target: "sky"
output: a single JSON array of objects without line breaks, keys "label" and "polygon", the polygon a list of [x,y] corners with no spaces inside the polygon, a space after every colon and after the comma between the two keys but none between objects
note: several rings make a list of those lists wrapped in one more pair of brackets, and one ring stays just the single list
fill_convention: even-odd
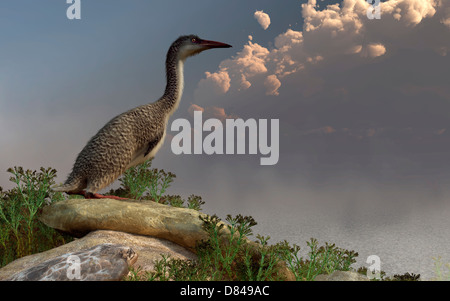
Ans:
[{"label": "sky", "polygon": [[[66,11],[70,5],[61,0],[9,0],[0,2],[0,186],[11,187],[6,169],[15,165],[30,169],[51,166],[58,170],[58,182],[64,181],[77,155],[92,136],[113,117],[132,108],[159,99],[165,87],[164,62],[168,47],[179,35],[195,33],[202,38],[231,44],[234,48],[210,50],[186,60],[184,93],[179,107],[169,121],[167,138],[152,165],[175,173],[177,177],[169,193],[186,196],[200,194],[206,202],[206,210],[212,213],[254,213],[264,219],[266,215],[281,210],[302,214],[304,208],[314,208],[315,212],[335,212],[341,224],[370,210],[374,224],[387,222],[391,214],[400,220],[419,210],[439,210],[448,205],[450,169],[450,0],[390,0],[381,2],[380,18],[368,18],[369,3],[362,0],[327,1],[315,0],[177,1],[111,0],[81,1],[81,20],[68,20]],[[193,121],[193,110],[202,110],[204,119],[215,118],[224,121],[231,118],[279,120],[279,159],[276,165],[260,166],[260,155],[174,155],[170,141],[178,132],[169,130],[173,120],[183,118]]]}]

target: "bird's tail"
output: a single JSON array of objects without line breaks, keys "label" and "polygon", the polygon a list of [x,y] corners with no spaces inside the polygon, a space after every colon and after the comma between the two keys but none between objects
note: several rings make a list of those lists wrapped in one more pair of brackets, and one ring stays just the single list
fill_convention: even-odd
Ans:
[{"label": "bird's tail", "polygon": [[61,185],[57,185],[53,187],[51,187],[52,190],[56,192],[70,192],[82,190],[85,187],[82,187],[81,182],[82,181],[65,181],[67,182]]},{"label": "bird's tail", "polygon": [[56,192],[67,192],[75,190],[75,189],[77,186],[70,184],[61,184],[63,185],[58,185],[50,188]]}]

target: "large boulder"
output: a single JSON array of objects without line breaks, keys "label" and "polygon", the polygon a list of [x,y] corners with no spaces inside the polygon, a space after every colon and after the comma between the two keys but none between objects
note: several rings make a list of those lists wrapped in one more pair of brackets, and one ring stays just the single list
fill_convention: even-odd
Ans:
[{"label": "large boulder", "polygon": [[[202,218],[208,218],[206,214],[191,209],[179,208],[148,201],[101,199],[92,200],[80,199],[71,199],[65,201],[57,202],[43,208],[40,218],[42,222],[51,227],[71,234],[77,237],[81,237],[93,231],[100,230],[110,230],[167,240],[187,249],[185,251],[195,252],[197,242],[208,239],[208,234],[204,231]],[[279,262],[279,272],[285,280],[295,280],[293,273],[287,268],[284,262]],[[219,222],[225,226],[220,230],[224,243],[228,243],[226,238],[231,234],[224,222]],[[259,249],[261,245],[246,238],[249,247]],[[131,245],[126,245],[133,247],[141,259],[140,251]]]},{"label": "large boulder", "polygon": [[77,281],[115,281],[120,280],[129,272],[128,267],[136,261],[137,257],[136,253],[130,248],[122,245],[108,244],[101,244],[85,250],[65,254],[45,261],[37,265],[21,271],[6,279],[10,281],[68,281],[72,280]]},{"label": "large boulder", "polygon": [[[161,255],[170,256],[171,258],[186,259],[195,259],[196,255],[180,246],[167,240],[115,231],[103,230],[99,230],[90,233],[84,237],[61,246],[44,252],[31,255],[18,259],[0,269],[0,280],[65,280],[64,275],[56,279],[58,273],[51,273],[49,268],[53,266],[54,271],[58,264],[63,267],[61,259],[67,260],[68,256],[77,252],[84,252],[94,247],[108,245],[120,245],[125,248],[132,250],[132,254],[137,254],[127,260],[127,266],[139,267],[143,271],[152,271],[156,260],[161,259]],[[113,275],[114,270],[110,270],[105,273],[105,278],[95,280],[119,280],[124,276],[118,272]],[[118,262],[122,266],[115,258],[114,251],[110,257],[103,256],[104,262],[103,266],[108,265],[105,261]],[[88,270],[82,270],[81,274],[84,278],[80,280],[94,280],[94,278],[88,276]],[[38,278],[40,273],[43,278]],[[36,273],[30,273],[34,271],[40,271]],[[45,273],[49,273],[46,277]],[[126,270],[128,274],[128,267]]]},{"label": "large boulder", "polygon": [[99,230],[112,230],[166,239],[191,250],[195,248],[196,242],[207,238],[207,234],[202,230],[202,222],[199,217],[207,215],[191,209],[173,207],[150,201],[146,201],[103,199],[90,200],[82,199],[71,199],[66,201],[56,202],[49,206],[44,207],[40,219],[42,222],[51,227],[71,234],[77,237],[80,237],[92,231]]}]

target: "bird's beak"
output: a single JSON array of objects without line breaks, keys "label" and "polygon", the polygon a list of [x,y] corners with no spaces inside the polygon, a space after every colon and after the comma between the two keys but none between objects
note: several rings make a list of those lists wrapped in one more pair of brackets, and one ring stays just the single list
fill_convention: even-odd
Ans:
[{"label": "bird's beak", "polygon": [[206,40],[201,40],[200,44],[208,48],[228,48],[232,47],[231,45],[219,42]]}]

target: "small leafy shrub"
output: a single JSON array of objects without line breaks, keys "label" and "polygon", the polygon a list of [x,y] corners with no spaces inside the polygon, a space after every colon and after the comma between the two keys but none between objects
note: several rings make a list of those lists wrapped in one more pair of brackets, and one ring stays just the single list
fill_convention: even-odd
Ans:
[{"label": "small leafy shrub", "polygon": [[7,170],[12,175],[10,179],[16,186],[10,190],[5,192],[0,187],[0,253],[1,259],[0,266],[3,266],[12,261],[21,257],[46,250],[62,244],[71,239],[69,236],[61,235],[53,229],[46,226],[37,219],[37,217],[43,205],[54,200],[62,200],[63,196],[60,192],[55,193],[51,192],[50,187],[55,184],[56,170],[51,168],[46,169],[42,168],[38,171],[25,170],[21,167],[14,167]]},{"label": "small leafy shrub", "polygon": [[197,261],[189,260],[173,259],[166,255],[161,255],[161,259],[156,261],[154,270],[150,272],[148,271],[143,272],[140,267],[136,268],[131,267],[129,275],[123,280],[128,281],[205,281],[209,280],[208,270],[201,270],[201,266]]},{"label": "small leafy shrub", "polygon": [[[442,263],[442,258],[440,257],[435,257],[433,258],[434,262],[434,271],[436,276],[432,278],[432,280],[441,281],[450,281],[450,263],[445,263],[447,264]],[[448,271],[444,271],[444,266],[445,268]]]},{"label": "small leafy shrub", "polygon": [[420,275],[421,274],[408,273],[406,273],[401,275],[399,274],[393,274],[395,275],[391,278],[393,279],[388,279],[386,280],[397,281],[419,281]]},{"label": "small leafy shrub", "polygon": [[155,168],[151,168],[152,158],[144,163],[128,169],[119,180],[121,187],[118,192],[119,192],[124,196],[135,199],[140,200],[144,198],[150,198],[156,202],[159,202],[162,196],[173,181],[176,175],[170,172],[165,172],[163,169],[159,170]]},{"label": "small leafy shrub", "polygon": [[[420,279],[420,274],[409,273],[401,274],[395,274],[391,277],[387,277],[385,272],[384,271],[380,271],[380,276],[381,277],[372,279],[371,281],[419,281]],[[368,270],[367,267],[361,267],[356,270],[359,274],[366,275]]]},{"label": "small leafy shrub", "polygon": [[310,249],[308,253],[309,258],[307,260],[297,256],[301,248],[297,245],[289,246],[288,241],[283,242],[288,252],[286,252],[284,258],[287,265],[294,274],[297,280],[304,280],[309,281],[314,280],[317,275],[322,274],[330,274],[336,270],[349,271],[352,264],[356,262],[357,252],[343,249],[337,247],[333,244],[325,243],[325,246],[318,246],[318,241],[312,237],[307,243],[307,245]]},{"label": "small leafy shrub", "polygon": [[117,190],[111,189],[108,194],[139,200],[150,200],[175,207],[180,207],[192,209],[199,211],[204,203],[205,203],[200,196],[190,195],[186,201],[179,195],[164,195],[176,176],[175,174],[154,168],[151,168],[152,158],[142,164],[128,169],[118,181],[122,184]]},{"label": "small leafy shrub", "polygon": [[128,280],[156,280],[160,281],[175,280],[247,281],[283,280],[279,270],[281,266],[285,265],[293,272],[297,280],[313,280],[319,273],[330,273],[337,269],[349,270],[351,265],[355,262],[356,252],[338,248],[333,244],[326,243],[325,246],[318,247],[317,240],[313,239],[307,243],[310,248],[309,259],[303,259],[298,256],[301,247],[295,245],[291,246],[285,241],[272,245],[268,244],[270,237],[256,235],[257,241],[252,243],[245,238],[253,234],[252,227],[257,224],[253,217],[238,215],[234,218],[227,214],[226,220],[228,224],[222,223],[217,215],[210,216],[201,217],[203,228],[208,235],[208,239],[199,242],[196,247],[196,252],[198,257],[196,261],[189,260],[171,259],[165,256],[156,262],[155,271],[143,274],[133,270]]},{"label": "small leafy shrub", "polygon": [[[377,278],[374,278],[370,280],[372,281],[381,281],[388,278],[386,278],[386,274],[385,272],[381,270],[379,273],[379,277],[377,274]],[[356,272],[365,276],[369,275],[368,274],[368,268],[364,266],[357,268]]]},{"label": "small leafy shrub", "polygon": [[[267,246],[268,237],[258,236],[259,244],[250,245],[245,237],[252,234],[252,227],[257,224],[252,217],[239,215],[234,218],[228,215],[226,219],[229,224],[221,223],[217,215],[201,217],[203,224],[203,228],[208,234],[208,239],[199,242],[196,247],[197,260],[188,260],[172,259],[162,255],[162,259],[156,261],[154,271],[145,273],[141,271],[132,269],[131,274],[126,280],[149,280],[166,281],[170,280],[185,281],[196,281],[245,280],[280,280],[277,264],[281,261],[281,252],[279,246]],[[226,226],[228,231],[223,231]]]}]

